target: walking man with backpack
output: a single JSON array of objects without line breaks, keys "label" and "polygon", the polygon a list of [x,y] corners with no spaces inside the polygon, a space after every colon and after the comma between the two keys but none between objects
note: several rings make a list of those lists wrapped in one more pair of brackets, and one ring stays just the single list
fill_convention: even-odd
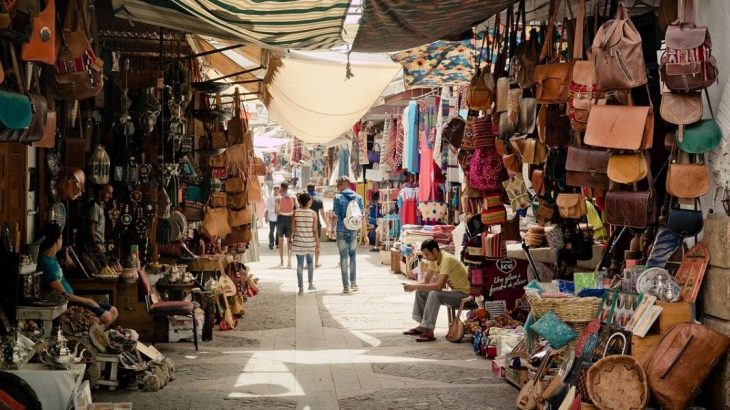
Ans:
[{"label": "walking man with backpack", "polygon": [[343,287],[343,293],[347,294],[351,292],[359,290],[356,280],[356,256],[358,232],[361,226],[363,217],[364,206],[362,197],[350,189],[350,179],[346,176],[341,176],[336,181],[339,193],[335,197],[333,206],[333,210],[337,218],[337,238],[336,240],[340,255],[340,264]]}]

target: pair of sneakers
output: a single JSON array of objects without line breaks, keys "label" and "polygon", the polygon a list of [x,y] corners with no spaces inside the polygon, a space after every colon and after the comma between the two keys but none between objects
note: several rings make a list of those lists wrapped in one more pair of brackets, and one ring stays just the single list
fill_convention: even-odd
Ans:
[{"label": "pair of sneakers", "polygon": [[[312,284],[314,283],[309,283],[308,290],[311,291],[316,291],[316,287]],[[303,295],[303,287],[299,287],[298,295]]]},{"label": "pair of sneakers", "polygon": [[359,290],[359,288],[357,284],[355,283],[353,283],[348,286],[345,286],[343,289],[343,294],[347,294],[360,291]]}]

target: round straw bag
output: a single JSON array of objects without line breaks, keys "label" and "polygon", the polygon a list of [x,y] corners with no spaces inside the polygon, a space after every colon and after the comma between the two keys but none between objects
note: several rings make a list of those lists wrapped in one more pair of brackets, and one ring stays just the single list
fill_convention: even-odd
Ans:
[{"label": "round straw bag", "polygon": [[586,387],[593,404],[601,410],[638,410],[646,408],[650,394],[646,375],[642,367],[633,357],[625,355],[616,355],[603,358],[591,366],[587,373]]}]

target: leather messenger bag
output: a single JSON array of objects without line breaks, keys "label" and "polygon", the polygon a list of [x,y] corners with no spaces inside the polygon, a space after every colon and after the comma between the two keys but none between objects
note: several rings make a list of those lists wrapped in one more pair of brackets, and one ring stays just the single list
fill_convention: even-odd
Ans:
[{"label": "leather messenger bag", "polygon": [[568,146],[567,158],[565,167],[566,171],[566,183],[571,186],[578,187],[586,187],[608,189],[610,183],[607,173],[609,154],[607,150],[601,149],[595,149],[587,147]]},{"label": "leather messenger bag", "polygon": [[654,117],[653,106],[594,105],[591,109],[586,129],[584,142],[591,146],[611,149],[638,150],[647,150],[652,148],[654,129]]}]

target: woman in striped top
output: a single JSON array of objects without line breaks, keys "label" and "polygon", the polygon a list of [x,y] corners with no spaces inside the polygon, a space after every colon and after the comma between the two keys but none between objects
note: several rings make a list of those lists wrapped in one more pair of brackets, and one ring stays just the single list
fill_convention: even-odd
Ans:
[{"label": "woman in striped top", "polygon": [[313,255],[320,245],[320,238],[316,234],[318,217],[314,211],[310,209],[312,198],[308,193],[302,193],[297,196],[300,207],[295,210],[292,220],[292,250],[297,259],[297,277],[298,281],[299,295],[303,294],[303,272],[305,257],[307,261],[309,289],[311,291],[316,290],[313,284],[313,268],[314,270]]}]

